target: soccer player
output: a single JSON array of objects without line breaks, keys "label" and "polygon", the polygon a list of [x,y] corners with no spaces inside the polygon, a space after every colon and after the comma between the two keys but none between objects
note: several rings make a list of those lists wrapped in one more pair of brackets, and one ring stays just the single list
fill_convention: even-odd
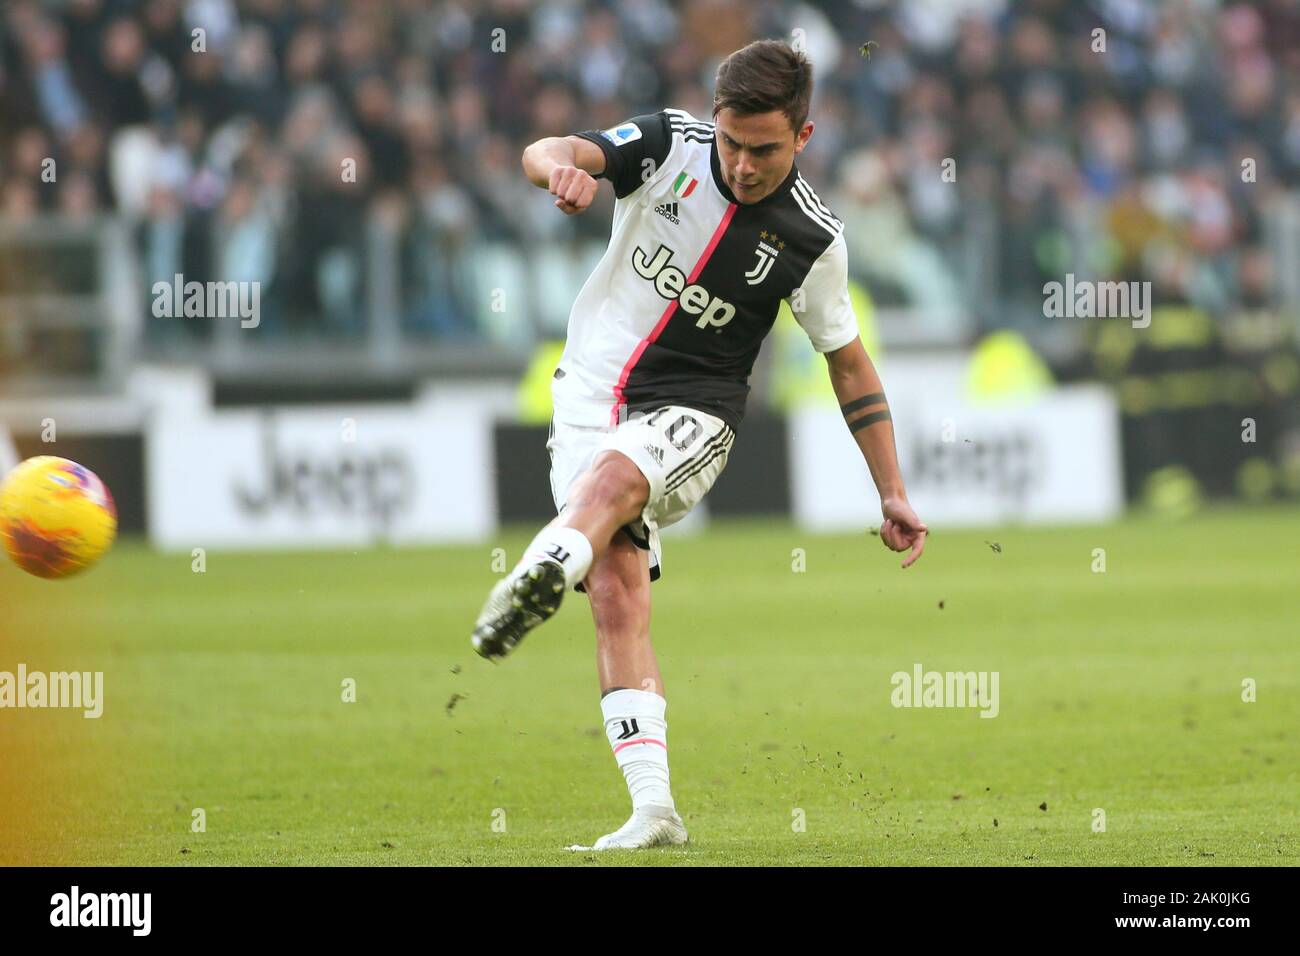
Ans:
[{"label": "soccer player", "polygon": [[616,201],[609,247],[572,306],[565,348],[552,382],[554,409],[549,438],[552,493],[559,515],[533,539],[517,566],[493,587],[475,625],[471,642],[479,654],[492,660],[506,656],[530,630],[555,614],[567,589],[586,591],[593,612],[602,710],[607,737],[631,794],[634,813],[623,827],[596,840],[594,849],[639,848],[687,841],[670,789],[664,684],[649,635],[650,585],[663,571],[659,530],[685,518],[722,473],[744,412],[751,368],[784,299],[826,362],[846,423],[863,454],[882,501],[881,541],[894,551],[910,550],[904,569],[922,555],[927,529],[907,501],[896,455],[890,414],[880,379],[862,345],[847,288],[847,260],[843,226],[793,165],[815,128],[807,119],[812,89],[812,65],[786,43],[764,39],[732,53],[718,68],[711,123],[674,108],[635,117],[611,129],[536,141],[521,157],[528,180],[555,195],[554,205],[570,216],[589,208],[602,177],[613,185]]}]

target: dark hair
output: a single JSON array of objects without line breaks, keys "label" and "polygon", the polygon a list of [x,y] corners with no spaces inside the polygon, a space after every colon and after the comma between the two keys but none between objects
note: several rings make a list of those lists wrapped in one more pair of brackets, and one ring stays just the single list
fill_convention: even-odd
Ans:
[{"label": "dark hair", "polygon": [[743,115],[759,114],[778,110],[788,118],[796,135],[807,120],[813,85],[812,65],[802,53],[794,50],[787,43],[777,40],[758,40],[734,52],[719,65],[716,76],[713,110],[714,118],[725,107]]}]

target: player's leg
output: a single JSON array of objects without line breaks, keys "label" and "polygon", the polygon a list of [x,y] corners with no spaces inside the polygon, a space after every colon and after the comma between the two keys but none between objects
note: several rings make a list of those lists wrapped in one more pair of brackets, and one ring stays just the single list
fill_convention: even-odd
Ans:
[{"label": "player's leg", "polygon": [[616,533],[600,559],[594,563],[584,583],[590,601],[596,632],[597,668],[601,690],[601,706],[606,735],[616,761],[625,778],[633,804],[632,816],[622,828],[597,840],[593,849],[638,848],[686,842],[688,834],[677,813],[670,789],[664,686],[650,636],[650,589],[649,552],[634,545],[628,534]]},{"label": "player's leg", "polygon": [[650,494],[639,518],[623,526],[626,534],[616,535],[601,562],[593,567],[586,582],[598,631],[598,666],[603,690],[602,709],[609,744],[626,779],[633,802],[633,815],[622,828],[597,840],[593,849],[638,848],[686,842],[687,834],[671,795],[663,684],[649,636],[651,556],[656,573],[662,569],[658,530],[681,520],[702,499],[725,466],[734,436],[728,426],[715,416],[670,405],[619,429],[609,444],[638,465],[650,485]]},{"label": "player's leg", "polygon": [[561,604],[565,591],[584,581],[593,563],[603,555],[617,529],[641,514],[649,493],[649,484],[635,463],[618,451],[604,451],[596,455],[591,467],[577,478],[568,489],[562,515],[544,527],[526,548],[519,563],[493,588],[476,622],[472,643],[480,655],[490,659],[504,656],[534,627],[553,616]]},{"label": "player's leg", "polygon": [[602,558],[594,563],[585,583],[595,625],[597,669],[602,698],[615,690],[630,689],[649,691],[664,696],[664,685],[650,637],[650,596],[649,553],[637,547],[625,533],[614,536]]},{"label": "player's leg", "polygon": [[592,568],[600,559],[621,527],[639,518],[646,504],[650,491],[649,483],[639,467],[622,452],[607,450],[597,455],[590,469],[578,478],[569,490],[564,511],[553,523],[555,528],[570,528],[580,533],[589,541],[592,551]]}]

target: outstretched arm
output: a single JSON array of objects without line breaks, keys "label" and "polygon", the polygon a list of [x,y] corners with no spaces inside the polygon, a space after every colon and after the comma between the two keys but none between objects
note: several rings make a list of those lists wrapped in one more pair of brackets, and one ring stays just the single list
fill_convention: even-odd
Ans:
[{"label": "outstretched arm", "polygon": [[881,540],[894,551],[912,550],[901,565],[905,569],[921,557],[928,529],[908,503],[897,459],[891,417],[881,381],[859,338],[855,338],[852,342],[826,355],[832,384],[848,426],[862,452],[879,493],[884,521],[880,531]]}]

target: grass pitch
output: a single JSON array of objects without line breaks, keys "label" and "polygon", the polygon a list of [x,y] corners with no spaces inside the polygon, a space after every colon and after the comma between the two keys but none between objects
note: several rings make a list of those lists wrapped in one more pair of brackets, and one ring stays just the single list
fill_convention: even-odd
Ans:
[{"label": "grass pitch", "polygon": [[[493,579],[491,548],[501,546],[513,562],[533,528],[472,548],[261,555],[209,553],[205,573],[194,573],[189,555],[161,556],[128,541],[85,578],[52,584],[0,567],[5,606],[1,668],[103,670],[106,702],[99,721],[68,711],[0,711],[0,762],[12,776],[0,802],[0,862],[104,864],[985,865],[1300,864],[1300,657],[1297,653],[1300,511],[1284,509],[1208,513],[1178,524],[1137,517],[1109,527],[937,532],[920,563],[905,572],[873,536],[810,536],[783,524],[716,523],[699,537],[665,537],[665,577],[654,585],[653,632],[667,687],[673,791],[693,840],[687,847],[633,854],[568,854],[565,844],[588,843],[626,820],[630,801],[601,731],[590,610],[578,593],[500,667],[478,660],[468,645],[471,623]],[[919,663],[927,670],[999,672],[999,716],[986,720],[977,709],[894,708],[890,675]],[[1095,548],[1105,549],[1106,572],[1093,571]],[[1257,700],[1243,701],[1245,679],[1255,680]],[[356,702],[342,700],[347,679],[355,682]]]}]

